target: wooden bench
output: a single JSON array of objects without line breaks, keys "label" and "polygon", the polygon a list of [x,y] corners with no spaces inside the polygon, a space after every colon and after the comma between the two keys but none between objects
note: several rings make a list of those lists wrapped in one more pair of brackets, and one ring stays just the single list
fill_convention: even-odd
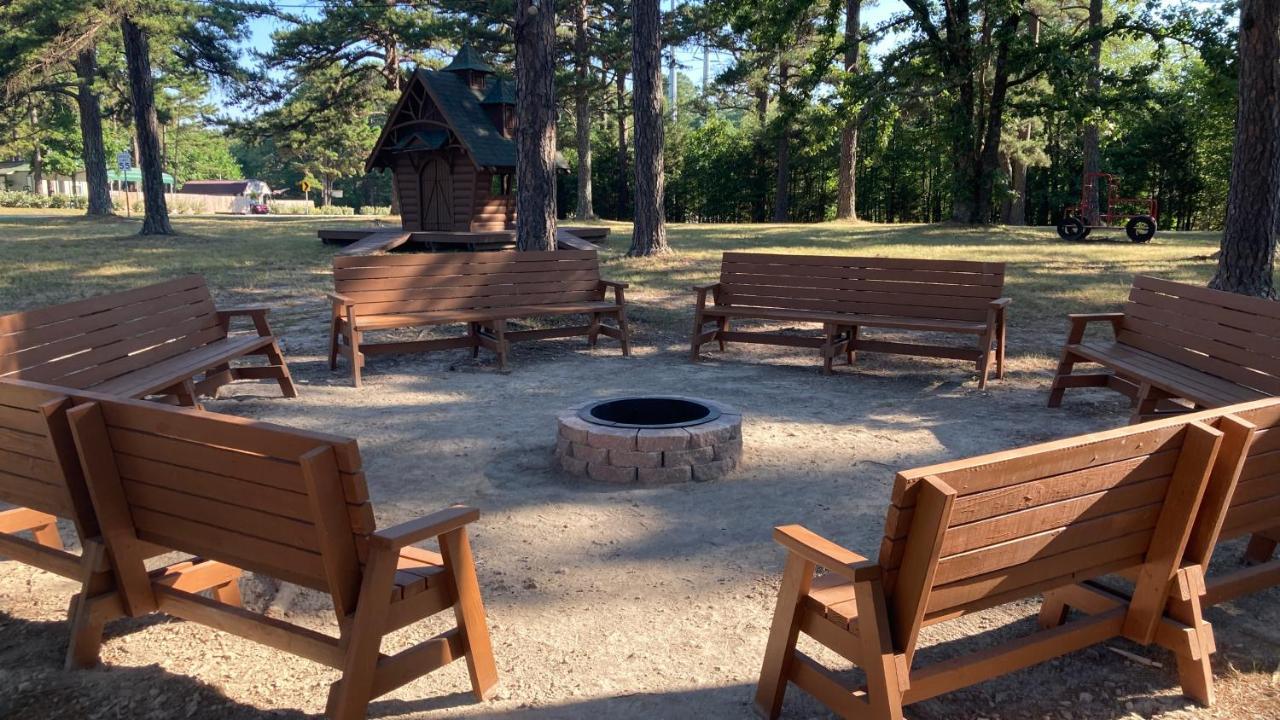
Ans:
[{"label": "wooden bench", "polygon": [[[602,280],[596,251],[563,250],[547,252],[508,252],[426,253],[334,258],[335,292],[332,296],[330,367],[336,369],[339,354],[348,360],[356,388],[360,385],[365,354],[471,348],[474,357],[482,347],[498,355],[499,367],[505,371],[510,342],[585,335],[594,348],[600,334],[619,340],[625,357],[630,349],[624,290],[628,284]],[[466,336],[427,340],[369,343],[363,341],[364,332],[452,324],[467,324]],[[589,324],[544,329],[506,331],[508,320],[563,315],[590,315]],[[601,323],[603,317],[614,317],[616,328]],[[614,301],[605,300],[605,291],[612,288]]]},{"label": "wooden bench", "polygon": [[[1171,586],[1183,580],[1182,556],[1224,433],[1204,424],[1167,420],[902,472],[896,477],[878,562],[873,562],[798,526],[777,527],[774,537],[789,551],[756,696],[757,707],[770,719],[778,716],[788,681],[811,694],[843,717],[902,718],[902,707],[1118,637],[1165,646],[1178,654],[1200,659],[1212,647],[1209,626],[1193,627],[1162,614]],[[1138,578],[1132,598],[1105,612],[937,663],[913,667],[922,628],[1078,582],[1131,569]],[[866,671],[865,688],[847,688],[832,672],[795,648],[801,632]],[[830,571],[815,579],[815,567]]]},{"label": "wooden bench", "polygon": [[[1165,412],[1183,412],[1196,408],[1213,408],[1280,394],[1280,303],[1138,275],[1122,312],[1069,315],[1070,329],[1049,398],[1049,407],[1058,407],[1068,387],[1109,387],[1129,396],[1134,403],[1133,422]],[[1085,340],[1087,326],[1100,322],[1109,324],[1114,332],[1112,340]],[[1074,372],[1078,362],[1104,366],[1104,371]]]},{"label": "wooden bench", "polygon": [[[1183,561],[1182,581],[1172,589],[1167,611],[1177,621],[1196,628],[1205,627],[1205,608],[1280,584],[1280,560],[1274,557],[1280,534],[1280,399],[1270,399],[1182,416],[1183,421],[1211,424],[1225,435],[1209,486],[1195,521]],[[1106,612],[1127,600],[1127,594],[1121,589],[1095,582],[1088,582],[1047,593],[1040,619],[1043,627],[1050,628],[1063,624],[1071,607],[1090,613]],[[1212,670],[1207,652],[1199,658],[1178,656],[1178,669],[1184,688],[1193,690],[1192,695],[1207,705],[1213,702]],[[1216,544],[1248,536],[1244,565],[1207,575]],[[1212,635],[1206,635],[1205,640],[1212,649]]]},{"label": "wooden bench", "polygon": [[[77,389],[89,389],[111,395],[134,398],[163,395],[184,405],[197,406],[199,396],[214,394],[220,386],[237,379],[275,379],[286,397],[297,395],[282,354],[268,324],[266,307],[248,307],[218,310],[203,277],[191,275],[176,280],[29,311],[0,316],[0,375]],[[237,316],[251,317],[257,334],[229,334],[230,321]],[[253,354],[266,356],[267,366],[232,367],[230,362]]]},{"label": "wooden bench", "polygon": [[[831,373],[834,358],[843,354],[851,365],[857,351],[880,352],[975,361],[981,387],[985,387],[993,357],[998,377],[1003,378],[1008,298],[1002,297],[1005,267],[1003,263],[728,252],[723,254],[720,283],[693,288],[698,293],[690,357],[697,361],[702,345],[717,340],[722,351],[728,341],[820,348],[826,374]],[[864,327],[977,336],[976,348],[867,339],[860,335]],[[731,322],[746,319],[823,325],[822,336],[732,331]]]},{"label": "wooden bench", "polygon": [[[482,603],[465,526],[479,518],[476,509],[454,507],[377,532],[355,440],[288,429],[259,422],[138,401],[99,399],[72,408],[67,414],[119,590],[89,599],[90,616],[160,612],[226,631],[340,670],[343,676],[331,688],[327,712],[332,719],[364,718],[369,701],[465,655],[475,696],[482,700],[497,680]],[[241,569],[328,593],[332,599],[341,636],[335,637],[196,594],[195,590],[236,576]],[[457,626],[393,655],[380,652],[383,636],[452,608]],[[148,575],[138,548],[140,542],[207,558],[201,566],[180,563]],[[431,538],[439,540],[439,553],[412,546]]]},{"label": "wooden bench", "polygon": [[[114,583],[66,416],[73,402],[64,389],[8,379],[0,381],[0,503],[17,506],[0,512],[0,557],[16,560],[80,583],[80,592],[72,599],[69,614],[72,624],[81,631],[72,633],[66,661],[68,667],[90,667],[98,662],[103,622],[116,615],[102,614],[90,621],[80,598],[112,592]],[[82,548],[78,556],[64,546],[57,526],[58,519],[68,520]],[[221,585],[206,587],[226,602],[235,602],[234,587]],[[150,556],[160,552],[143,549]]]}]

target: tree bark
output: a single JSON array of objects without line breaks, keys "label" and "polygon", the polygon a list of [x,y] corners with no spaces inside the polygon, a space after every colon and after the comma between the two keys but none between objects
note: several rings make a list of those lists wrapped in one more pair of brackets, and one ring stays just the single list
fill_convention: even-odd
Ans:
[{"label": "tree bark", "polygon": [[632,0],[633,18],[633,105],[636,153],[635,166],[635,217],[632,241],[628,256],[649,256],[671,252],[666,237],[664,210],[664,131],[662,113],[662,81],[659,0]]},{"label": "tree bark", "polygon": [[578,160],[577,177],[577,205],[574,218],[581,220],[591,220],[596,218],[593,204],[591,127],[590,88],[590,61],[587,28],[587,0],[576,0],[574,9],[575,99],[575,116],[576,144]]},{"label": "tree bark", "polygon": [[[1082,132],[1083,172],[1086,179],[1090,174],[1101,172],[1100,146],[1100,132],[1096,120],[1102,85],[1101,69],[1102,39],[1098,38],[1090,43],[1090,72],[1087,85],[1088,90],[1087,95],[1091,117],[1086,123]],[[1086,223],[1092,225],[1100,224],[1099,189],[1095,177],[1092,187],[1083,189],[1083,197],[1087,207],[1080,208]],[[1090,0],[1088,26],[1089,32],[1096,32],[1103,22],[1103,0]]]},{"label": "tree bark", "polygon": [[554,41],[555,21],[553,0],[519,0],[515,28],[516,54],[517,112],[519,119],[517,130],[517,247],[523,251],[556,249],[555,134]]},{"label": "tree bark", "polygon": [[92,46],[78,52],[75,64],[78,80],[77,101],[82,139],[88,198],[87,216],[105,216],[114,214],[109,188],[99,95],[92,88],[97,73],[96,52]]},{"label": "tree bark", "polygon": [[[841,132],[841,149],[838,176],[836,219],[857,220],[856,199],[856,175],[858,135],[861,117],[859,113],[846,113],[846,119]],[[857,74],[860,52],[860,13],[862,0],[846,0],[846,8],[844,70],[851,76]]]},{"label": "tree bark", "polygon": [[159,129],[154,103],[154,86],[149,57],[149,43],[141,28],[125,16],[121,22],[127,65],[141,173],[144,214],[140,235],[173,234],[168,215],[164,188],[161,153],[159,143]]},{"label": "tree bark", "polygon": [[1239,58],[1239,95],[1236,138],[1233,155],[1226,221],[1217,271],[1209,286],[1218,290],[1275,299],[1274,262],[1280,211],[1280,5],[1272,0],[1244,0],[1240,7]]},{"label": "tree bark", "polygon": [[626,79],[627,73],[619,67],[616,71],[615,93],[617,113],[617,141],[616,160],[618,168],[617,181],[617,206],[616,219],[621,220],[626,219],[628,215],[627,197],[629,197],[627,119],[629,114],[626,99]]}]

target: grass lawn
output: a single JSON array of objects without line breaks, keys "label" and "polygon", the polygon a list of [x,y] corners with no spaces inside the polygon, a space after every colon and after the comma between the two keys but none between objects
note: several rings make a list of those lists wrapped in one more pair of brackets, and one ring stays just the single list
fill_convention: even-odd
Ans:
[{"label": "grass lawn", "polygon": [[[1118,233],[1113,239],[1073,244],[1062,243],[1051,229],[829,223],[814,225],[672,225],[669,230],[674,255],[653,259],[626,259],[630,224],[605,223],[613,232],[604,250],[606,276],[631,282],[640,342],[677,342],[686,334],[692,300],[691,285],[715,280],[722,251],[742,250],[1002,261],[1009,263],[1007,294],[1015,300],[1011,312],[1011,356],[1056,355],[1066,313],[1108,310],[1123,301],[1131,276],[1143,272],[1179,281],[1205,283],[1212,273],[1218,232],[1164,233],[1149,245],[1133,245]],[[174,217],[177,237],[145,238],[137,236],[138,220],[89,221],[76,212],[4,210],[0,210],[0,310],[10,312],[162,280],[184,272],[201,273],[226,303],[261,302],[276,306],[276,323],[285,331],[324,312],[323,294],[332,288],[328,265],[334,249],[316,240],[318,228],[369,225],[374,219],[343,217],[244,217],[224,216]]]}]

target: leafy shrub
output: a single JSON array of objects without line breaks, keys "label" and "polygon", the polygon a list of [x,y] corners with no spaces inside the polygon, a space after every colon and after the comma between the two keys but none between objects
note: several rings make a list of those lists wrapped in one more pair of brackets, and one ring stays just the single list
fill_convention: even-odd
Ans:
[{"label": "leafy shrub", "polygon": [[391,215],[391,206],[362,206],[356,210],[356,215]]},{"label": "leafy shrub", "polygon": [[79,196],[58,194],[46,196],[26,191],[0,191],[0,207],[23,208],[83,209],[87,207],[88,198]]}]

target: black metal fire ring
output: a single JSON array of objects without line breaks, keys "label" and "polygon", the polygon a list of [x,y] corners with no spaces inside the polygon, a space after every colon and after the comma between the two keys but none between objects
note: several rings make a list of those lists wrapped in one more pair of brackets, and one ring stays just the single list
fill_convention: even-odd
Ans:
[{"label": "black metal fire ring", "polygon": [[578,411],[579,418],[591,424],[605,427],[647,429],[669,429],[701,425],[718,419],[722,412],[715,406],[705,402],[683,397],[661,396],[636,396],[605,399],[586,406]]}]

